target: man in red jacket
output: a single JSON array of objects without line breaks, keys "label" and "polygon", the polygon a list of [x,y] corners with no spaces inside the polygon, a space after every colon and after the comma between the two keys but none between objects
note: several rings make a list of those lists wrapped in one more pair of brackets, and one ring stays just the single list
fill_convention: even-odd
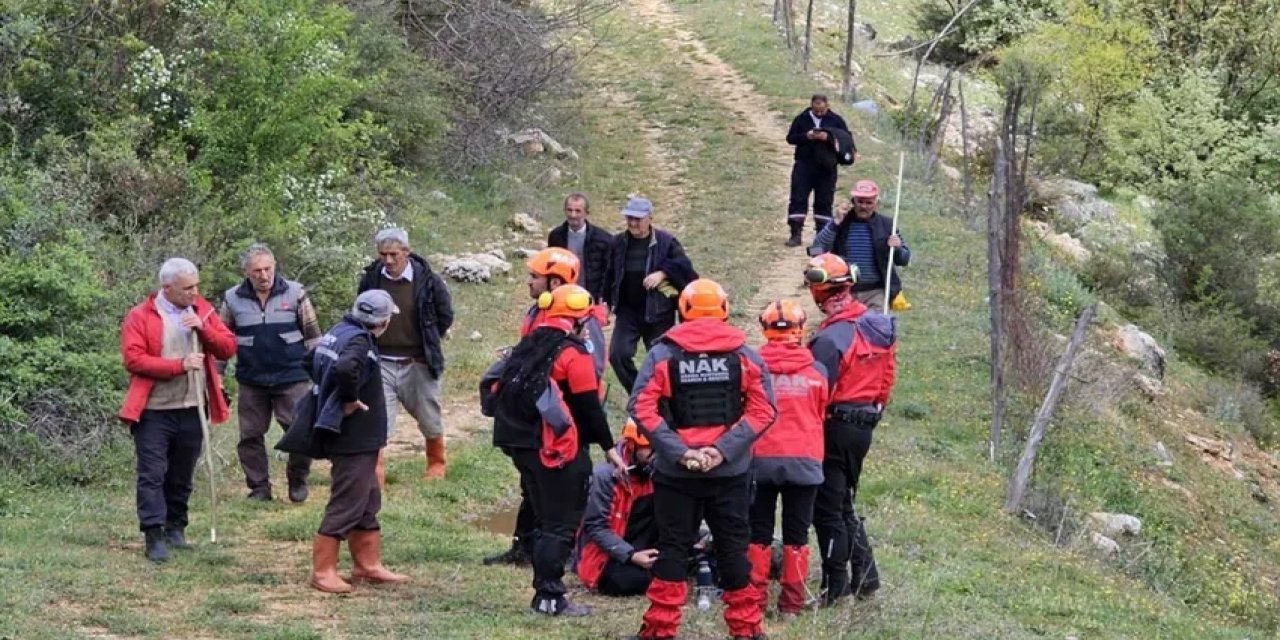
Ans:
[{"label": "man in red jacket", "polygon": [[851,294],[857,274],[840,257],[829,253],[812,258],[804,276],[813,298],[826,317],[809,346],[816,360],[825,367],[832,392],[824,426],[823,482],[815,504],[814,517],[822,558],[824,603],[830,605],[847,596],[868,597],[879,588],[878,572],[862,519],[857,516],[853,507],[863,463],[895,380],[896,328],[893,318],[869,310]]},{"label": "man in red jacket", "polygon": [[683,323],[667,331],[648,354],[629,401],[629,413],[654,448],[654,504],[659,533],[658,558],[653,567],[654,577],[647,592],[650,603],[637,638],[643,640],[675,638],[687,592],[686,574],[689,550],[697,539],[700,521],[704,517],[712,534],[725,607],[724,618],[734,639],[763,638],[762,614],[755,589],[750,582],[750,565],[746,556],[749,534],[748,513],[753,443],[776,419],[770,383],[759,355],[745,345],[745,333],[727,324],[728,298],[721,286],[711,280],[701,279],[688,284],[679,296],[678,307]]},{"label": "man in red jacket", "polygon": [[639,433],[634,421],[628,420],[616,448],[626,465],[622,471],[609,462],[597,465],[592,474],[587,503],[579,536],[575,571],[585,586],[607,596],[633,596],[645,593],[652,579],[651,569],[658,556],[656,548],[657,530],[653,512],[652,449],[647,439]]},{"label": "man in red jacket", "polygon": [[165,562],[169,556],[168,548],[190,549],[183,532],[188,523],[188,500],[193,487],[193,476],[203,443],[200,406],[207,406],[210,423],[222,423],[229,415],[214,360],[228,360],[236,354],[236,336],[220,321],[217,311],[198,294],[199,276],[195,265],[183,258],[170,258],[159,271],[160,289],[129,311],[122,324],[121,349],[124,365],[131,379],[119,418],[130,424],[136,452],[136,495],[139,523],[145,537],[145,555],[151,562]]},{"label": "man in red jacket", "polygon": [[759,319],[767,342],[760,352],[770,374],[778,412],[777,422],[754,446],[753,476],[755,483],[755,495],[751,508],[751,544],[748,552],[752,567],[751,580],[758,593],[762,608],[767,608],[769,575],[773,558],[772,549],[777,501],[781,497],[783,557],[778,610],[784,618],[799,614],[805,606],[805,583],[809,565],[808,531],[812,523],[814,502],[823,479],[823,419],[829,396],[826,370],[803,345],[806,314],[795,300],[779,300],[768,304]]}]

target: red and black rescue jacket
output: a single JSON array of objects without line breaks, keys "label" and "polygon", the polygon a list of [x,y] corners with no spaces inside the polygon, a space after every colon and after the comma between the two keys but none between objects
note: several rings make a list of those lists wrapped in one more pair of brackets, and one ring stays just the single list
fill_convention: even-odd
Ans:
[{"label": "red and black rescue jacket", "polygon": [[[610,559],[620,563],[627,563],[634,552],[656,545],[657,531],[652,502],[653,484],[651,478],[632,475],[624,482],[615,476],[615,467],[607,462],[596,466],[592,475],[581,528],[578,537],[575,571],[584,585],[595,590],[606,565]],[[629,465],[635,461],[624,441],[617,446],[623,458]],[[635,542],[645,545],[638,549]]]},{"label": "red and black rescue jacket", "polygon": [[581,340],[570,334],[573,323],[554,317],[546,321],[518,343],[509,357],[487,372],[481,383],[482,407],[495,418],[493,442],[495,446],[505,449],[537,449],[545,466],[552,468],[562,467],[575,459],[588,444],[596,443],[606,450],[614,445],[598,392],[598,380],[591,357]]},{"label": "red and black rescue jacket", "polygon": [[824,456],[823,423],[830,392],[825,367],[814,360],[812,353],[802,345],[770,341],[761,348],[760,353],[769,373],[778,414],[774,425],[754,444],[753,477],[757,483],[784,485],[817,485],[823,482],[822,461]]},{"label": "red and black rescue jacket", "polygon": [[869,310],[860,302],[852,300],[844,309],[826,318],[809,345],[815,360],[825,366],[831,390],[830,405],[884,405],[888,403],[895,379],[896,367],[896,323],[893,317]]},{"label": "red and black rescue jacket", "polygon": [[[749,472],[751,463],[751,448],[754,442],[777,418],[770,382],[759,354],[745,345],[745,333],[722,321],[713,319],[697,319],[680,324],[667,332],[654,344],[641,368],[629,402],[628,412],[653,446],[655,472],[671,477],[730,477]],[[724,455],[724,462],[709,472],[688,470],[677,462],[689,449],[714,446]]]}]

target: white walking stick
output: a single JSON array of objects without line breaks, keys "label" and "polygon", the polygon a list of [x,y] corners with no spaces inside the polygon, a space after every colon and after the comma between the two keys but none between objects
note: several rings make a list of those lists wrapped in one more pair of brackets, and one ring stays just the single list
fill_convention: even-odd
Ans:
[{"label": "white walking stick", "polygon": [[[897,180],[892,228],[890,236],[892,238],[897,233],[897,229],[902,189],[902,180],[905,157],[905,153],[900,151],[900,159]],[[888,314],[890,306],[891,280],[894,261],[894,257],[895,247],[891,245],[889,248],[887,269],[885,273],[885,287],[883,313]]]},{"label": "white walking stick", "polygon": [[[200,369],[192,372],[197,392],[197,408],[201,424],[204,447],[204,454],[209,478],[210,498],[210,543],[217,543],[217,491],[213,448],[206,402],[207,402],[205,384],[206,369],[203,365]],[[196,331],[191,329],[191,348],[193,353],[198,352],[199,348],[199,342]]]}]

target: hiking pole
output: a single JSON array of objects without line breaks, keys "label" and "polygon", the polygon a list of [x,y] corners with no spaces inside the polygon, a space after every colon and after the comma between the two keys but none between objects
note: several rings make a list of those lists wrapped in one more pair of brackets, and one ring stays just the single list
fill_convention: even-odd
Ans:
[{"label": "hiking pole", "polygon": [[[197,393],[197,407],[200,420],[204,445],[204,454],[209,478],[210,496],[210,543],[216,544],[217,540],[216,526],[217,522],[217,493],[213,447],[207,410],[205,382],[206,368],[202,365],[200,370],[193,372]],[[199,341],[196,332],[193,328],[190,333],[191,337],[191,348],[193,353],[198,352],[199,348]]]},{"label": "hiking pole", "polygon": [[[902,182],[905,157],[905,152],[900,152],[900,159],[897,177],[897,182],[895,198],[894,212],[890,237],[896,236],[900,207],[900,202],[902,190]],[[890,306],[891,280],[894,261],[894,257],[895,247],[890,245],[888,255],[888,263],[885,278],[885,287],[883,313],[888,314]]]}]

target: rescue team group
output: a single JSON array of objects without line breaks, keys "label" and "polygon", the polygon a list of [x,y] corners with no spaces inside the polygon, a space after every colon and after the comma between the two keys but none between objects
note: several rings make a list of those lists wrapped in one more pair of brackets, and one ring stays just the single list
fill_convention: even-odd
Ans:
[{"label": "rescue team group", "polygon": [[[880,587],[876,563],[854,501],[864,460],[896,377],[896,327],[893,318],[869,309],[900,290],[898,274],[889,267],[890,246],[899,249],[893,264],[905,265],[911,254],[876,211],[878,187],[861,180],[816,238],[801,276],[824,318],[807,342],[808,318],[796,300],[771,301],[758,315],[765,343],[758,352],[747,346],[746,334],[728,323],[729,295],[712,279],[699,277],[677,239],[652,225],[652,203],[633,196],[622,210],[627,229],[614,236],[587,221],[591,203],[579,192],[565,198],[565,223],[551,232],[547,248],[527,259],[530,308],[520,324],[520,340],[484,373],[479,385],[482,411],[494,419],[493,440],[519,471],[522,501],[511,548],[484,562],[533,565],[533,612],[553,616],[589,616],[591,608],[567,599],[563,575],[570,560],[583,585],[604,595],[647,595],[650,603],[636,639],[675,638],[691,572],[713,563],[731,637],[762,638],[771,576],[780,582],[777,611],[785,619],[807,608],[808,528],[816,528],[822,572],[818,602],[830,606],[848,597],[867,598]],[[398,583],[408,579],[381,565],[380,509],[384,450],[400,404],[412,415],[426,439],[426,480],[444,479],[446,466],[440,402],[441,341],[454,321],[449,291],[400,229],[385,229],[374,237],[378,258],[366,268],[350,313],[323,335],[302,286],[277,274],[271,249],[255,244],[241,257],[245,281],[226,291],[218,311],[198,294],[199,274],[192,262],[172,257],[159,269],[160,288],[127,314],[120,346],[131,383],[120,416],[131,428],[137,455],[137,510],[148,560],[164,562],[172,549],[190,549],[184,533],[204,420],[218,424],[229,417],[219,369],[235,357],[240,435],[237,451],[252,500],[272,500],[264,438],[273,416],[287,430],[277,448],[288,452],[288,499],[305,502],[311,459],[331,460],[331,494],[313,544],[311,587],[336,594],[353,590],[336,570],[340,545],[346,540],[353,562],[351,583]],[[604,408],[605,357],[629,395],[627,422],[616,444]],[[835,116],[817,96],[795,122],[819,131]],[[811,184],[828,180],[803,175],[804,142],[798,145],[789,218],[795,232],[796,176]],[[774,559],[775,517],[781,500],[782,562]],[[607,461],[593,470],[587,447],[599,445]],[[633,361],[641,340],[649,352],[638,370]],[[603,330],[612,312],[614,328],[607,350]],[[808,145],[827,144],[827,137],[804,133]]]}]

